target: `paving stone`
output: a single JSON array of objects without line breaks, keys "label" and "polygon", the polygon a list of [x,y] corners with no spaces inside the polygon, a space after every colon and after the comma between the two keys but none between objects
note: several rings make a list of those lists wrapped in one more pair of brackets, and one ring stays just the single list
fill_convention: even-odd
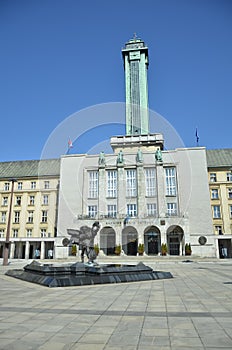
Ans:
[{"label": "paving stone", "polygon": [[[0,266],[0,284],[1,288],[0,309],[0,350],[116,350],[185,350],[189,349],[200,350],[207,350],[232,349],[232,284],[223,283],[231,280],[231,263],[214,260],[195,259],[193,263],[183,264],[180,259],[145,258],[145,263],[158,270],[169,271],[173,274],[174,278],[170,280],[159,280],[129,283],[59,288],[48,288],[18,280],[4,275],[5,267]],[[22,266],[22,262],[14,261],[12,267]],[[135,256],[131,263],[137,261]],[[119,258],[122,262],[127,258]]]}]

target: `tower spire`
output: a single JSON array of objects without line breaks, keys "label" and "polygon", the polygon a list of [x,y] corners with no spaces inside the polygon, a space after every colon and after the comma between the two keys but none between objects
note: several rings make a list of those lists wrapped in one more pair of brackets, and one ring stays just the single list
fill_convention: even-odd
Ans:
[{"label": "tower spire", "polygon": [[136,33],[134,33],[134,37],[125,44],[125,48],[123,48],[122,53],[124,61],[125,75],[126,104],[126,135],[140,135],[149,134],[149,124],[148,101],[147,71],[148,65],[148,49],[143,41],[137,37]]}]

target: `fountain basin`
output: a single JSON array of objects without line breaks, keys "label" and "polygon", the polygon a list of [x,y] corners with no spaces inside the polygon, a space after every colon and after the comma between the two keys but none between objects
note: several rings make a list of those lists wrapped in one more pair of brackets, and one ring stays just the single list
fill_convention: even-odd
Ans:
[{"label": "fountain basin", "polygon": [[40,263],[34,260],[33,262],[25,266],[24,269],[14,269],[6,271],[6,275],[20,279],[29,282],[38,284],[49,287],[57,287],[78,286],[99,284],[114,283],[132,282],[162,279],[173,278],[170,272],[155,271],[150,267],[145,265],[141,262],[136,265],[112,264],[86,264],[81,262],[65,264],[52,264]]}]

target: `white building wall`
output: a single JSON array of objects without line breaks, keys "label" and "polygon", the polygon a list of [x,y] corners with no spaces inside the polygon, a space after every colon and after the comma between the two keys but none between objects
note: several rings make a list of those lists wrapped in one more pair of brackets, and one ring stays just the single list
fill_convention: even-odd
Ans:
[{"label": "white building wall", "polygon": [[[95,219],[100,221],[102,227],[113,227],[115,234],[115,244],[122,244],[122,234],[126,212],[126,204],[131,203],[137,203],[138,217],[130,219],[128,225],[136,230],[138,234],[138,243],[144,243],[144,231],[151,226],[155,227],[159,230],[161,239],[160,244],[167,241],[167,234],[171,229],[178,227],[183,230],[184,236],[181,242],[180,255],[183,251],[184,243],[191,243],[193,254],[203,256],[215,256],[215,246],[213,236],[208,184],[205,149],[200,147],[188,149],[178,149],[171,151],[162,151],[163,162],[157,163],[153,152],[143,152],[143,163],[138,165],[136,161],[136,151],[124,154],[124,164],[117,164],[117,154],[105,155],[105,166],[98,167],[98,155],[72,155],[64,156],[61,161],[59,208],[58,225],[58,238],[56,244],[56,258],[64,257],[68,250],[62,246],[62,239],[67,236],[67,228],[79,229],[83,225],[92,226],[94,219],[86,217],[88,205],[98,204],[99,214]],[[178,216],[167,217],[167,203],[171,199],[165,193],[165,174],[164,167],[176,167],[177,181],[177,196],[171,200],[177,202]],[[157,198],[147,198],[145,194],[145,167],[156,167],[157,177]],[[117,169],[118,175],[118,198],[114,199],[106,197],[106,169]],[[131,168],[137,169],[138,193],[138,198],[126,198],[126,170]],[[99,170],[99,199],[88,199],[88,170]],[[158,203],[158,217],[146,217],[146,206],[151,200]],[[115,203],[117,199],[118,218],[107,218],[107,205]],[[207,241],[205,245],[200,245],[198,240],[200,236],[206,237]],[[100,243],[99,233],[95,240]]]}]

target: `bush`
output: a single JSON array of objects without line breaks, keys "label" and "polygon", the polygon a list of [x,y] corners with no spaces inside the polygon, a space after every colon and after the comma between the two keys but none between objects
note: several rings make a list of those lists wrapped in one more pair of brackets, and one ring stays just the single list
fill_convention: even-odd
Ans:
[{"label": "bush", "polygon": [[165,256],[167,253],[167,244],[166,243],[162,243],[161,248],[161,255]]},{"label": "bush", "polygon": [[192,251],[191,248],[191,244],[190,243],[186,243],[185,246],[185,255],[191,255]]},{"label": "bush", "polygon": [[71,255],[76,256],[77,252],[77,246],[74,244],[73,243],[71,250]]},{"label": "bush", "polygon": [[115,249],[115,253],[116,255],[120,255],[121,253],[121,245],[116,245]]},{"label": "bush", "polygon": [[96,254],[97,255],[98,255],[100,250],[98,244],[95,244],[94,246],[94,250]]},{"label": "bush", "polygon": [[138,246],[138,253],[139,255],[143,255],[144,251],[144,244],[140,243]]}]

